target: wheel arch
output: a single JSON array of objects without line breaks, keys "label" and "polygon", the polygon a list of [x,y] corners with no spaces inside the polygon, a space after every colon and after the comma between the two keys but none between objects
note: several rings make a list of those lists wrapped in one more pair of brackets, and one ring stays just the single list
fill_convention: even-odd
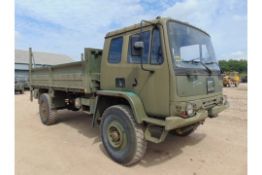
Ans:
[{"label": "wheel arch", "polygon": [[125,104],[126,105],[130,106],[131,109],[133,113],[135,121],[139,124],[141,124],[147,116],[145,112],[143,103],[142,102],[138,96],[135,93],[131,92],[116,91],[108,90],[101,90],[97,92],[97,100],[94,115],[94,120],[93,125],[95,121],[96,123],[102,115],[105,109],[113,105]]}]

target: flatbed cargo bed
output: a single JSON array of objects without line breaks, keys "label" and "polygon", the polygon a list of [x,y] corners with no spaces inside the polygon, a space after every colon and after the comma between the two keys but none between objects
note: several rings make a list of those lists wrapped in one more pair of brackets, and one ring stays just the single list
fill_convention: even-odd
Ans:
[{"label": "flatbed cargo bed", "polygon": [[100,69],[102,50],[98,49],[86,48],[84,54],[84,59],[81,61],[45,67],[37,68],[33,68],[31,71],[31,84],[32,88],[47,89],[51,88],[55,90],[63,90],[77,92],[91,93],[95,91],[99,88],[100,80]]}]

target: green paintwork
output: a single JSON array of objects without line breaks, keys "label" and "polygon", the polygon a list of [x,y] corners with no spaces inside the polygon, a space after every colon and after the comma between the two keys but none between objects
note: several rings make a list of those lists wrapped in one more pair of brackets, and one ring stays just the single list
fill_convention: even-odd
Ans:
[{"label": "green paintwork", "polygon": [[135,93],[131,92],[118,91],[108,90],[99,90],[98,92],[97,90],[97,95],[102,96],[100,95],[104,96],[115,97],[120,97],[126,99],[129,103],[131,107],[135,118],[138,123],[142,123],[147,118],[148,118],[147,114],[146,114],[144,109],[143,104],[140,99]]},{"label": "green paintwork", "polygon": [[207,112],[209,112],[209,116],[214,117],[216,117],[219,113],[223,111],[229,107],[229,103],[227,101],[227,103],[223,105],[219,105],[214,107]]},{"label": "green paintwork", "polygon": [[149,127],[146,128],[145,133],[145,139],[148,141],[155,143],[160,143],[164,141],[168,133],[168,131],[164,130],[162,130],[162,132],[159,138],[152,136],[152,135],[149,129],[150,128],[150,124]]},{"label": "green paintwork", "polygon": [[[168,18],[158,18],[147,23],[143,23],[142,30],[151,32],[157,27],[160,33],[160,38],[163,60],[163,64],[143,64],[143,70],[140,64],[132,64],[128,62],[128,49],[130,36],[141,33],[141,24],[137,24],[118,30],[107,33],[105,37],[104,46],[103,50],[98,49],[86,48],[84,51],[84,60],[72,63],[58,65],[46,68],[38,68],[32,69],[32,60],[30,60],[30,89],[35,91],[35,97],[38,98],[41,92],[48,92],[52,98],[55,98],[57,90],[66,94],[71,93],[76,94],[75,99],[71,99],[73,102],[76,98],[80,98],[80,102],[83,107],[81,109],[93,115],[93,122],[100,120],[103,112],[108,106],[117,104],[116,99],[125,99],[131,108],[137,123],[144,123],[146,127],[145,134],[145,138],[150,141],[157,143],[162,142],[165,138],[168,131],[174,129],[203,121],[207,117],[213,117],[228,107],[228,103],[223,103],[222,84],[222,79],[220,74],[209,74],[204,70],[205,74],[195,75],[188,73],[184,75],[179,75],[176,71],[170,48],[167,25],[169,21],[181,22]],[[114,64],[108,62],[110,44],[112,39],[123,36],[123,43],[120,63]],[[188,118],[181,118],[189,102],[193,107],[195,115]],[[162,131],[161,135],[157,138],[152,136],[149,128],[152,126],[158,126]],[[125,82],[124,86],[117,86],[117,79],[121,79]],[[207,33],[189,24],[183,23],[183,24],[200,31],[209,36]],[[214,87],[209,86],[207,79],[214,79]],[[208,88],[213,88],[213,92],[208,92]],[[105,96],[107,101],[101,102],[101,101]],[[62,104],[58,97],[58,104]],[[112,98],[114,102],[110,103]],[[148,58],[150,61],[150,53]]]},{"label": "green paintwork", "polygon": [[184,119],[180,117],[176,116],[167,117],[166,120],[165,130],[170,130],[186,126],[199,122],[203,121],[204,120],[208,117],[208,112],[205,110],[200,110],[202,111],[198,111],[194,117],[189,117],[191,118]]},{"label": "green paintwork", "polygon": [[[170,70],[169,68],[173,62],[169,59],[165,59],[168,53],[165,48],[166,44],[166,40],[161,40],[162,47],[162,51],[165,58],[163,63],[159,65],[148,64],[144,64],[144,68],[149,69],[154,71],[154,73],[142,70],[140,64],[132,64],[128,63],[127,59],[129,39],[131,35],[139,34],[140,30],[140,25],[133,25],[133,26],[107,34],[104,47],[103,52],[101,67],[101,89],[105,90],[109,89],[121,91],[128,91],[133,92],[139,96],[148,115],[154,115],[164,117],[170,115],[169,107],[170,89],[169,85],[170,83]],[[110,44],[111,39],[119,36],[123,36],[123,41],[122,58],[120,64],[109,64],[107,60],[108,60],[108,56]],[[163,39],[165,36],[165,19],[161,19],[152,21],[160,26],[160,34]],[[115,88],[115,78],[117,77],[124,78],[126,83],[125,88]],[[142,31],[151,31],[153,28],[153,26],[146,23]],[[137,86],[134,87],[135,79],[137,80]]]},{"label": "green paintwork", "polygon": [[192,76],[192,78],[187,76],[176,76],[177,90],[177,92],[178,96],[183,97],[188,97],[198,95],[207,95],[207,85],[206,80],[208,77],[213,78],[213,79],[215,83],[215,88],[214,92],[222,92],[222,84],[218,81],[220,81],[218,76],[209,76],[205,75],[207,76]]},{"label": "green paintwork", "polygon": [[96,81],[99,81],[100,71],[100,66],[102,50],[96,49],[86,48],[85,51],[85,60],[77,62],[70,63],[57,65],[51,67],[45,68],[38,68],[32,69],[31,78],[31,85],[35,88],[52,88],[65,90],[69,90],[79,92],[90,93],[95,92],[97,86]]}]

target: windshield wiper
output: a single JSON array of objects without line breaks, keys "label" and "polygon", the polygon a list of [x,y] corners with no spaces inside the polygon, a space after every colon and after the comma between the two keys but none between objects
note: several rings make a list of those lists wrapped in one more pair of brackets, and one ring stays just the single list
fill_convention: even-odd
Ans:
[{"label": "windshield wiper", "polygon": [[[204,68],[208,71],[209,75],[213,72],[212,71],[209,67],[205,65],[207,63],[203,63],[200,58],[193,58],[195,59],[187,60],[182,60],[185,62],[199,63],[204,67],[206,67]],[[207,64],[209,64],[208,62]],[[196,61],[197,60],[199,61]]]},{"label": "windshield wiper", "polygon": [[209,75],[211,75],[212,71],[209,67],[205,65],[205,62],[204,64],[201,60],[200,63],[200,64],[206,68],[206,69],[209,73]]},{"label": "windshield wiper", "polygon": [[209,62],[205,62],[205,64],[215,64],[213,63],[217,64],[219,64],[215,61],[211,61]]},{"label": "windshield wiper", "polygon": [[[199,63],[200,62],[200,58],[193,58],[195,59],[187,60],[181,60],[184,62]],[[197,60],[199,61],[196,61]]]}]

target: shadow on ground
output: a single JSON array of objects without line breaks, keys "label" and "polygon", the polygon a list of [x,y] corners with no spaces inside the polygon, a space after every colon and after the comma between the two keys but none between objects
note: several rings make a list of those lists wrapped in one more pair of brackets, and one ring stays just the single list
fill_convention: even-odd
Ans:
[{"label": "shadow on ground", "polygon": [[[190,136],[184,137],[177,137],[172,135],[168,135],[165,141],[161,143],[157,144],[152,143],[148,142],[147,152],[144,157],[139,164],[134,166],[141,166],[148,167],[163,163],[178,156],[183,152],[183,148],[189,146],[193,146],[197,144],[207,136],[203,133],[198,133],[197,131]],[[92,117],[87,115],[86,113],[80,112],[74,112],[66,110],[58,111],[58,116],[59,122],[70,126],[75,129],[81,134],[89,138],[95,138],[93,144],[100,142],[99,147],[101,151],[105,154],[105,156],[109,157],[104,148],[99,137],[99,127],[92,127]]]},{"label": "shadow on ground", "polygon": [[185,137],[180,137],[174,136],[169,134],[164,142],[158,144],[152,143],[148,143],[147,151],[144,157],[141,161],[139,165],[141,165],[145,167],[148,167],[160,164],[165,162],[178,156],[183,153],[183,149],[184,147],[193,146],[197,144],[206,137],[206,134],[202,133],[198,133],[196,132],[189,136]]},{"label": "shadow on ground", "polygon": [[87,114],[83,112],[75,112],[67,110],[63,110],[58,112],[58,117],[59,123],[68,125],[69,126],[75,129],[81,134],[89,138],[95,138],[93,144],[100,142],[99,135],[99,128],[97,127],[92,127],[92,116],[90,116]]}]

